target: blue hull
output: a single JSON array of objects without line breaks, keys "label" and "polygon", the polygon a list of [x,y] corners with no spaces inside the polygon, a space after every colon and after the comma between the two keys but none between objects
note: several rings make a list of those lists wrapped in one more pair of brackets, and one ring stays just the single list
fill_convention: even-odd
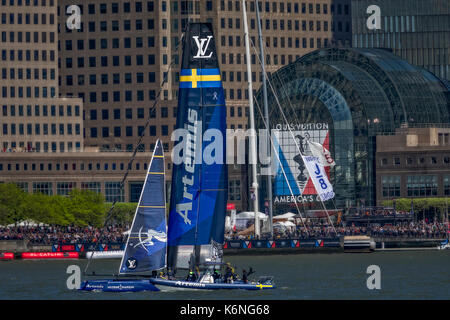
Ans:
[{"label": "blue hull", "polygon": [[250,283],[246,283],[239,281],[232,283],[205,283],[193,282],[177,280],[168,280],[156,278],[149,279],[152,284],[157,285],[181,288],[197,289],[204,290],[213,290],[234,289],[255,290],[259,290],[276,289],[275,285],[271,284]]},{"label": "blue hull", "polygon": [[123,280],[123,279],[118,280],[114,279],[106,279],[104,280],[91,280],[83,281],[81,285],[79,290],[90,291],[116,292],[128,292],[151,291],[161,291],[156,287],[147,279],[144,280],[138,279]]}]

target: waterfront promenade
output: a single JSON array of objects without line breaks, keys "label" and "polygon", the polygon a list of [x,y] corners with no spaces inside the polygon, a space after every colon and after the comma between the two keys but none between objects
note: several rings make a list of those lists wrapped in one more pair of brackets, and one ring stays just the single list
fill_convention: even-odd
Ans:
[{"label": "waterfront promenade", "polygon": [[[446,238],[446,223],[437,223],[413,222],[395,226],[390,225],[380,226],[338,226],[334,229],[326,224],[307,224],[306,229],[303,225],[289,230],[276,231],[273,238],[266,234],[257,240],[251,235],[246,236],[240,235],[236,232],[225,234],[225,253],[231,249],[286,248],[301,248],[295,251],[325,250],[319,248],[342,248],[342,239],[346,236],[369,236],[377,243],[377,247],[393,248],[428,247],[434,247]],[[121,250],[126,241],[128,226],[110,226],[105,228],[44,226],[40,227],[11,227],[0,227],[0,252],[12,252],[16,253],[34,251],[58,251],[62,248],[71,248],[83,251],[94,250]]]}]

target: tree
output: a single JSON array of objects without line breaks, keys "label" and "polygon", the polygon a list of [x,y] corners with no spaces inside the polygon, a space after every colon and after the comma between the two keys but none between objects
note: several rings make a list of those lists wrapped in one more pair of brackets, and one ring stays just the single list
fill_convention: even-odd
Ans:
[{"label": "tree", "polygon": [[16,184],[11,183],[9,184],[0,184],[0,224],[5,225],[13,223],[18,222],[26,218],[25,207],[25,199],[27,195],[23,190],[19,188]]},{"label": "tree", "polygon": [[[441,220],[443,218],[443,214],[446,212],[447,204],[446,198],[401,198],[395,199],[396,209],[398,211],[411,211],[411,201],[413,201],[414,212],[420,212],[431,211],[436,208],[439,212],[441,216]],[[393,200],[386,200],[381,202],[384,207],[385,206],[393,207]]]},{"label": "tree", "polygon": [[105,213],[104,202],[104,198],[102,194],[87,190],[79,191],[81,190],[74,189],[69,193],[69,197],[66,198],[67,212],[69,216],[73,217],[74,221],[72,223],[76,225],[83,226],[87,226],[87,225],[99,227],[103,226],[104,219]]},{"label": "tree", "polygon": [[[113,210],[110,214],[110,218],[108,222],[110,224],[127,225],[131,225],[137,207],[137,203],[116,203]],[[105,206],[106,212],[108,213],[113,203],[106,203]]]}]

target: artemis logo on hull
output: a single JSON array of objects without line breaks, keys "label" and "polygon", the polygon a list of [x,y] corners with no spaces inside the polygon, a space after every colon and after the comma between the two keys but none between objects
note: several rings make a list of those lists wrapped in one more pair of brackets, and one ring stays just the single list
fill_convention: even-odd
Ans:
[{"label": "artemis logo on hull", "polygon": [[213,53],[212,50],[208,56],[206,55],[210,41],[213,37],[214,36],[207,36],[207,38],[201,38],[199,41],[199,36],[193,36],[193,38],[198,48],[197,54],[192,58],[211,58],[211,57]]}]

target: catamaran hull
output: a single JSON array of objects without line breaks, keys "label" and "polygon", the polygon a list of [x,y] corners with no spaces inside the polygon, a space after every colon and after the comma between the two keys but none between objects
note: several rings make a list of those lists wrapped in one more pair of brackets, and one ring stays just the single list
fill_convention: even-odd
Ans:
[{"label": "catamaran hull", "polygon": [[230,283],[208,283],[192,282],[176,280],[170,280],[150,278],[150,282],[158,287],[164,286],[165,287],[171,287],[188,289],[211,290],[235,289],[254,290],[259,290],[276,289],[275,285],[271,284],[247,283],[240,282]]},{"label": "catamaran hull", "polygon": [[161,291],[151,283],[148,279],[142,280],[137,279],[131,280],[122,280],[106,279],[104,280],[90,280],[84,281],[81,285],[79,290],[88,291],[116,292],[128,292],[151,291]]},{"label": "catamaran hull", "polygon": [[90,251],[86,252],[86,258],[89,259],[121,259],[124,253],[124,250],[114,250],[112,251],[105,251],[101,252],[97,251]]}]

